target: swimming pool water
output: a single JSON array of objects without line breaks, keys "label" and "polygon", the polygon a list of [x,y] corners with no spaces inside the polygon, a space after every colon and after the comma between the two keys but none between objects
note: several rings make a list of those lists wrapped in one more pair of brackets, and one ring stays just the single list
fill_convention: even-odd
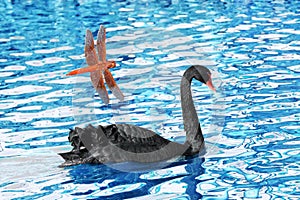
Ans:
[{"label": "swimming pool water", "polygon": [[[183,199],[298,199],[300,195],[300,156],[300,91],[300,49],[299,2],[278,0],[270,1],[247,0],[223,1],[214,0],[204,1],[183,0],[141,1],[96,1],[92,0],[70,1],[21,1],[5,0],[0,2],[1,19],[0,42],[0,189],[0,199]],[[184,138],[179,95],[180,78],[184,70],[193,63],[208,66],[213,72],[218,94],[211,94],[206,87],[197,83],[193,83],[193,96],[207,144],[207,152],[204,156],[174,162],[163,168],[139,172],[131,171],[126,164],[120,166],[92,165],[83,165],[66,168],[57,168],[63,161],[57,154],[71,149],[67,139],[69,128],[91,124],[130,123],[151,129],[169,139],[182,142]],[[117,66],[112,72],[125,96],[125,102],[120,102],[110,94],[112,104],[105,106],[94,92],[88,76],[66,77],[67,72],[85,65],[83,49],[85,30],[90,29],[95,37],[100,24],[107,28],[107,59],[117,61]]]}]

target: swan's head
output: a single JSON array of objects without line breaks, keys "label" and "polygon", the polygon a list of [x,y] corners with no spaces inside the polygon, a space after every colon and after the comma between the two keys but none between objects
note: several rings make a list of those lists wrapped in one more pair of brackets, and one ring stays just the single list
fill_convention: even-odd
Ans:
[{"label": "swan's head", "polygon": [[212,82],[211,73],[209,69],[203,66],[199,65],[195,65],[190,67],[193,68],[193,78],[194,78],[199,81],[207,85],[211,90],[215,92],[216,90],[213,85]]}]

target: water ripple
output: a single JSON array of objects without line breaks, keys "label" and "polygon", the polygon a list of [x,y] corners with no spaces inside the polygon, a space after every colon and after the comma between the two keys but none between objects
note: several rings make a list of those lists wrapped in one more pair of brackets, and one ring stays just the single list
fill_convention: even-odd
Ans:
[{"label": "water ripple", "polygon": [[[100,2],[88,0],[84,1],[17,1],[0,2],[1,17],[0,44],[2,51],[0,58],[0,172],[0,199],[7,199],[71,199],[75,198],[84,199],[104,198],[109,199],[242,199],[295,199],[299,198],[299,154],[300,150],[299,129],[300,114],[299,95],[299,46],[299,1],[204,1],[200,4],[193,1],[148,1],[146,7],[144,1],[122,1]],[[212,77],[219,93],[213,94],[199,84],[193,82],[193,96],[206,141],[207,151],[203,158],[199,157],[172,162],[167,167],[146,172],[127,173],[105,166],[84,165],[61,169],[57,167],[63,161],[57,154],[71,149],[67,139],[69,128],[89,124],[130,123],[154,130],[166,138],[183,143],[186,137],[183,129],[179,93],[179,82],[185,68],[193,64],[207,65],[218,77]],[[120,103],[110,92],[111,105],[105,107],[95,93],[88,76],[65,77],[66,72],[86,65],[84,59],[84,34],[88,27],[96,37],[99,24],[107,26],[107,58],[117,61],[117,67],[111,70],[125,96],[125,101]]]}]

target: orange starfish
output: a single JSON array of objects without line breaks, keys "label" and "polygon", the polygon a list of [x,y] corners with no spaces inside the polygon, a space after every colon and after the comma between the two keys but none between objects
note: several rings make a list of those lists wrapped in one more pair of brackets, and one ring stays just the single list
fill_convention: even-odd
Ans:
[{"label": "orange starfish", "polygon": [[117,97],[120,101],[124,100],[124,96],[113,77],[109,69],[116,66],[116,61],[107,61],[106,58],[106,44],[105,46],[106,32],[104,26],[100,25],[97,37],[97,46],[98,56],[97,56],[95,48],[93,36],[91,31],[89,30],[86,31],[85,44],[85,52],[86,62],[88,66],[83,68],[77,69],[70,72],[66,75],[73,75],[85,73],[90,72],[91,81],[94,87],[105,104],[109,104],[109,99],[108,94],[106,88],[104,84],[103,75],[105,80],[105,81],[108,86],[116,98]]}]

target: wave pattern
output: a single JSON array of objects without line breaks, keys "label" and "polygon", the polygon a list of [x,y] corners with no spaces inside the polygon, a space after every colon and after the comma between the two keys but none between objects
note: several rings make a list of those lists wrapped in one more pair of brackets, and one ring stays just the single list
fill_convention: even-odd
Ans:
[{"label": "wave pattern", "polygon": [[[196,1],[118,1],[102,2],[90,0],[86,1],[9,1],[0,4],[1,17],[0,46],[2,50],[0,58],[0,174],[0,199],[35,199],[39,198],[56,199],[179,199],[204,199],[208,198],[233,199],[254,198],[258,199],[299,198],[300,107],[299,103],[300,73],[298,19],[300,4],[296,1],[249,1],[245,0],[227,1],[204,1],[200,4]],[[82,165],[63,169],[57,167],[63,160],[56,154],[70,149],[67,139],[69,128],[88,124],[131,123],[151,129],[171,140],[182,142],[184,138],[179,95],[179,85],[181,76],[186,67],[193,64],[207,65],[213,72],[214,82],[218,89],[218,94],[211,94],[205,87],[195,83],[193,89],[195,104],[207,144],[207,152],[203,157],[171,162],[164,168],[141,172],[127,172],[118,170],[132,167],[131,163],[109,166]],[[92,87],[88,76],[66,77],[66,72],[85,65],[83,51],[85,29],[91,29],[95,37],[99,24],[107,26],[107,57],[117,61],[117,67],[111,71],[126,97],[124,102],[119,102],[110,94],[112,105],[104,106]]]}]

